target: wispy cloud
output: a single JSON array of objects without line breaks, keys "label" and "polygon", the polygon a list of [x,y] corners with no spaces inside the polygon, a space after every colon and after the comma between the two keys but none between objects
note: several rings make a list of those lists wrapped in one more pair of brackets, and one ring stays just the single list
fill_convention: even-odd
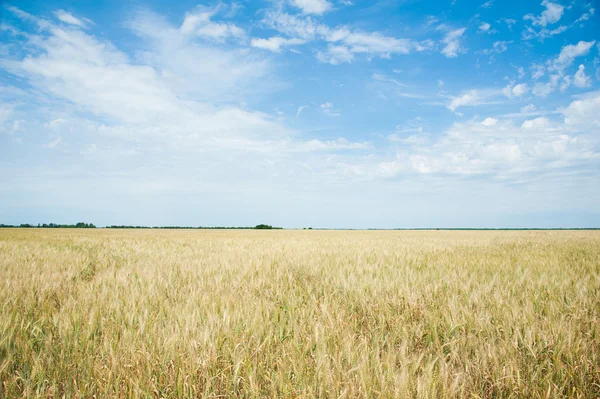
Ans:
[{"label": "wispy cloud", "polygon": [[194,35],[209,38],[217,41],[221,41],[231,37],[238,38],[245,36],[245,31],[233,23],[215,22],[211,20],[215,15],[221,11],[223,7],[219,6],[211,8],[200,6],[196,10],[187,13],[180,28],[180,33],[187,35]]},{"label": "wispy cloud", "polygon": [[75,25],[82,28],[89,26],[92,22],[91,20],[84,18],[83,19],[77,18],[70,13],[61,9],[54,12],[55,17],[62,22],[68,24]]},{"label": "wispy cloud", "polygon": [[320,105],[321,112],[322,111],[325,115],[332,116],[340,116],[341,114],[339,110],[334,108],[334,106],[332,102],[327,102]]},{"label": "wispy cloud", "polygon": [[446,57],[451,58],[457,57],[460,52],[464,51],[461,44],[461,39],[467,28],[459,28],[448,32],[442,41],[445,45],[441,51]]},{"label": "wispy cloud", "polygon": [[333,28],[315,21],[309,17],[301,17],[277,11],[271,11],[263,21],[266,25],[278,31],[289,38],[277,40],[285,42],[290,40],[307,42],[317,40],[327,42],[327,49],[317,52],[317,59],[323,62],[338,64],[352,62],[357,54],[374,55],[386,58],[393,54],[407,54],[413,51],[423,51],[431,47],[430,41],[425,41],[421,43],[408,39],[383,35],[377,32],[367,32],[348,28],[344,26]]},{"label": "wispy cloud", "polygon": [[324,13],[328,11],[332,8],[332,4],[326,0],[291,0],[291,3],[296,7],[300,9],[303,13],[308,14],[314,14],[319,15]]}]

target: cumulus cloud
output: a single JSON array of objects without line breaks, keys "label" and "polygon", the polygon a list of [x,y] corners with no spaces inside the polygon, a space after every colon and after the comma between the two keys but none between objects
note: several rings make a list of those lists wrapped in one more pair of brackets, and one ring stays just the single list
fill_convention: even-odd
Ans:
[{"label": "cumulus cloud", "polygon": [[559,56],[550,63],[549,69],[554,70],[561,71],[572,64],[574,60],[578,57],[583,56],[588,54],[591,48],[596,42],[594,41],[580,41],[576,44],[563,46],[560,52]]},{"label": "cumulus cloud", "polygon": [[[541,117],[525,120],[520,126],[509,120],[500,120],[489,117],[478,123],[472,121],[464,123],[456,123],[439,138],[417,146],[410,157],[413,169],[421,173],[447,173],[470,174],[488,173],[502,169],[506,172],[529,169],[565,167],[586,164],[590,167],[600,159],[600,153],[594,147],[600,140],[592,138],[589,132],[600,128],[600,92],[589,93],[584,99],[574,101],[562,111],[562,120],[552,120],[547,117]],[[525,111],[532,112],[535,108],[529,105]]]},{"label": "cumulus cloud", "polygon": [[530,20],[534,26],[535,25],[544,27],[548,25],[556,23],[561,19],[565,7],[560,4],[545,0],[540,4],[546,8],[539,16],[532,15],[534,14],[529,14],[524,17],[524,20]]},{"label": "cumulus cloud", "polygon": [[480,24],[478,28],[480,32],[486,32],[490,31],[491,25],[489,23],[485,22],[484,22]]},{"label": "cumulus cloud", "polygon": [[538,83],[533,86],[533,94],[540,97],[546,97],[555,90],[560,89],[563,93],[573,84],[578,87],[588,87],[591,83],[584,71],[585,67],[582,65],[574,76],[569,75],[566,71],[574,62],[579,57],[587,55],[596,42],[594,41],[579,41],[578,43],[563,46],[558,56],[548,61],[546,65],[540,64],[535,64],[532,66],[533,70],[532,77],[535,81],[545,75],[546,71],[549,73],[549,79],[547,83]]},{"label": "cumulus cloud", "polygon": [[482,125],[490,127],[490,126],[494,126],[498,121],[498,120],[494,118],[489,117],[487,118],[481,122]]},{"label": "cumulus cloud", "polygon": [[478,104],[481,99],[481,95],[475,90],[472,90],[462,95],[454,98],[453,98],[448,106],[449,109],[454,112],[460,107],[465,106],[470,106]]},{"label": "cumulus cloud", "polygon": [[506,96],[510,98],[515,97],[520,97],[524,95],[528,92],[529,88],[528,88],[527,84],[523,83],[512,86],[510,85],[509,85],[505,87],[503,91]]},{"label": "cumulus cloud", "polygon": [[530,40],[536,38],[543,40],[547,38],[561,33],[567,30],[569,26],[561,25],[555,28],[549,28],[549,26],[558,23],[564,12],[565,6],[560,4],[545,0],[540,4],[546,8],[539,16],[531,14],[525,15],[523,19],[531,22],[533,26],[527,26],[522,34],[523,40]]},{"label": "cumulus cloud", "polygon": [[[600,154],[595,150],[589,136],[579,135],[575,127],[568,122],[571,115],[577,114],[577,120],[586,119],[586,123],[576,128],[590,127],[599,120],[589,120],[592,108],[598,110],[599,103],[594,105],[591,99],[581,104],[572,103],[564,112],[564,121],[553,121],[546,117],[541,117],[527,120],[518,125],[511,120],[500,120],[489,117],[480,122],[472,121],[454,124],[439,137],[423,141],[415,141],[410,154],[385,164],[386,173],[397,173],[412,171],[425,175],[442,174],[508,176],[534,170],[551,169],[585,164],[590,169]],[[405,140],[402,145],[408,146],[410,142]]]},{"label": "cumulus cloud", "polygon": [[576,87],[583,88],[590,87],[591,85],[591,78],[585,74],[585,66],[583,65],[579,65],[578,71],[576,72],[574,76],[573,83]]},{"label": "cumulus cloud", "polygon": [[594,91],[596,92],[589,93],[582,98],[572,102],[565,108],[563,112],[565,119],[565,123],[567,127],[575,129],[579,131],[587,131],[596,129],[600,129],[600,91]]}]

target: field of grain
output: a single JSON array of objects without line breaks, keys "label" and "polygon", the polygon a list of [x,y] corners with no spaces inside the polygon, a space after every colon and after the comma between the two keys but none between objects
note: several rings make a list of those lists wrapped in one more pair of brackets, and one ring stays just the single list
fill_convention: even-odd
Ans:
[{"label": "field of grain", "polygon": [[307,397],[541,397],[600,397],[600,232],[588,231],[244,231],[24,229],[0,229],[0,397]]}]

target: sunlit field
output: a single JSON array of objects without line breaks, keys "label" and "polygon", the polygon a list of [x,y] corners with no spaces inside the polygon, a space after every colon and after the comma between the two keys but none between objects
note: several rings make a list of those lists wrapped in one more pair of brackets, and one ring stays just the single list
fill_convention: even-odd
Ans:
[{"label": "sunlit field", "polygon": [[168,397],[382,397],[393,398],[416,397],[570,397],[595,398],[600,397],[600,231],[301,231],[1,229],[0,234],[0,397]]}]

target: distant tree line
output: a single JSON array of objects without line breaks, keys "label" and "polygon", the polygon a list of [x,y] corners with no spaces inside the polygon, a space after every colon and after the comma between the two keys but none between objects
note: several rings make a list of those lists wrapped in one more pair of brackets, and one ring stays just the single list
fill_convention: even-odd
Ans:
[{"label": "distant tree line", "polygon": [[118,229],[252,229],[252,227],[226,227],[216,226],[212,227],[206,226],[195,226],[197,227],[191,226],[145,226],[115,225],[110,225],[105,228]]},{"label": "distant tree line", "polygon": [[245,226],[236,226],[232,227],[218,226],[196,226],[198,227],[190,226],[142,226],[120,225],[110,225],[105,228],[118,229],[283,229],[280,227],[274,227],[270,225],[264,224],[260,224],[253,227]]},{"label": "distant tree line", "polygon": [[[260,224],[253,227],[236,226],[232,227],[218,226],[200,226],[196,227],[188,226],[145,226],[135,225],[137,226],[129,225],[114,225],[106,226],[106,228],[117,229],[261,229],[259,230],[268,229],[283,229],[280,227],[275,227],[265,224]],[[26,223],[16,225],[0,224],[0,228],[97,228],[93,223],[80,222],[75,224],[56,224],[58,223],[40,224],[35,225]]]},{"label": "distant tree line", "polygon": [[25,223],[18,225],[12,225],[0,224],[0,228],[96,228],[96,226],[92,223],[79,222],[75,224],[62,224],[52,223],[46,224],[46,223],[34,225]]}]

